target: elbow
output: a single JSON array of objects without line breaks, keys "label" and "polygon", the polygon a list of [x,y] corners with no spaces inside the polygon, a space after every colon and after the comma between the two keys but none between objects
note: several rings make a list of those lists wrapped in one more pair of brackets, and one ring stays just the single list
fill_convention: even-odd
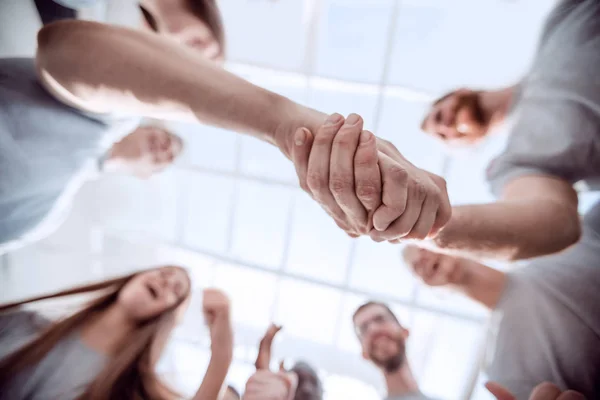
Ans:
[{"label": "elbow", "polygon": [[45,26],[37,33],[37,46],[36,59],[39,65],[43,66],[49,61],[49,57],[55,54],[62,54],[64,51],[63,47],[69,45],[68,40],[73,31],[78,29],[78,21],[59,21]]},{"label": "elbow", "polygon": [[541,227],[540,231],[539,242],[535,245],[521,246],[510,257],[509,261],[514,261],[542,256],[558,253],[579,242],[582,235],[582,229],[580,217],[576,209],[571,211],[562,213],[562,218],[556,218],[550,226]]}]

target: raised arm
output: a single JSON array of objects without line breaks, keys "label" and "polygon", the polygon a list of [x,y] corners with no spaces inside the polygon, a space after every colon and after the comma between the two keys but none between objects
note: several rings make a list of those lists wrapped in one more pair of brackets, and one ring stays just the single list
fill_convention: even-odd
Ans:
[{"label": "raised arm", "polygon": [[539,175],[529,175],[514,179],[505,186],[502,196],[496,203],[478,205],[454,206],[451,220],[433,241],[437,247],[445,251],[453,251],[466,252],[483,257],[511,260],[530,258],[557,252],[577,242],[581,234],[580,219],[578,213],[578,197],[570,183],[557,178]]},{"label": "raised arm", "polygon": [[434,252],[414,246],[408,245],[403,252],[404,259],[411,270],[429,286],[447,286],[461,292],[468,297],[490,309],[494,309],[500,298],[505,286],[506,277],[504,273],[472,260]]},{"label": "raised arm", "polygon": [[288,156],[293,133],[300,125],[315,130],[325,121],[325,115],[297,104],[283,97],[258,87],[222,69],[200,55],[157,35],[114,26],[84,21],[62,21],[44,27],[38,34],[37,66],[42,83],[53,95],[66,104],[91,112],[128,114],[173,119],[195,120],[243,133],[248,133],[275,144]]},{"label": "raised arm", "polygon": [[229,300],[223,292],[213,289],[205,289],[203,299],[203,309],[204,317],[210,332],[211,340],[211,358],[203,380],[193,400],[214,400],[219,399],[225,387],[224,383],[233,357],[233,335],[230,314],[230,305]]}]

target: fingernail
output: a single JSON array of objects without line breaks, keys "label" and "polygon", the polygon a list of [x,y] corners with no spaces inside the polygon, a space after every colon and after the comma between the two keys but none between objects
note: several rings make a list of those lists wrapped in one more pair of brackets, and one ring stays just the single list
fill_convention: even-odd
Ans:
[{"label": "fingernail", "polygon": [[361,133],[360,138],[360,144],[364,144],[368,142],[369,141],[371,137],[371,133],[368,131],[363,130]]},{"label": "fingernail", "polygon": [[346,120],[345,124],[351,126],[356,124],[359,122],[360,118],[357,114],[350,114]]},{"label": "fingernail", "polygon": [[295,144],[298,146],[302,146],[306,141],[307,134],[305,128],[301,128],[296,132],[295,139]]},{"label": "fingernail", "polygon": [[339,114],[338,113],[334,113],[328,117],[325,123],[325,126],[332,126],[336,125],[341,121],[343,117]]}]

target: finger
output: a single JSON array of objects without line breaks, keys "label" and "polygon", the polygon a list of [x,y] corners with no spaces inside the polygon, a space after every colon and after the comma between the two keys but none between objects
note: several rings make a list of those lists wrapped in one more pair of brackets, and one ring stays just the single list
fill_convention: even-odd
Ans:
[{"label": "finger", "polygon": [[578,392],[572,390],[568,390],[563,393],[559,396],[557,400],[586,400],[585,396],[582,394]]},{"label": "finger", "polygon": [[300,185],[303,190],[310,194],[310,191],[306,181],[309,159],[310,154],[314,138],[313,134],[307,128],[301,128],[296,131],[294,138],[294,145],[292,149],[292,160],[294,164]]},{"label": "finger", "polygon": [[448,256],[440,255],[438,260],[437,267],[435,274],[432,278],[436,284],[445,284],[451,282],[451,278],[456,270],[455,265],[456,265],[454,259]]},{"label": "finger", "polygon": [[485,385],[486,389],[498,400],[516,400],[516,397],[511,393],[506,388],[495,382],[487,382]]},{"label": "finger", "polygon": [[362,130],[363,124],[362,118],[355,114],[350,114],[334,138],[331,152],[329,182],[329,188],[336,202],[348,217],[352,225],[367,232],[367,212],[358,198],[355,191],[354,160]]},{"label": "finger", "polygon": [[381,203],[381,174],[378,163],[378,155],[375,136],[370,131],[363,131],[360,136],[359,146],[354,157],[354,170],[355,188],[357,197],[369,214],[378,208]]},{"label": "finger", "polygon": [[282,372],[286,371],[284,365],[284,360],[281,360],[279,364],[279,371],[283,371]]},{"label": "finger", "polygon": [[412,230],[419,217],[425,196],[421,189],[418,189],[418,192],[412,191],[409,196],[406,208],[399,218],[395,221],[383,232],[379,232],[379,237],[388,240],[403,238]]},{"label": "finger", "polygon": [[433,228],[433,226],[437,217],[438,203],[432,196],[427,196],[420,211],[418,219],[414,225],[412,229],[404,238],[419,239],[425,239],[429,235]]},{"label": "finger", "polygon": [[345,221],[346,217],[343,211],[339,206],[330,191],[329,185],[330,160],[333,141],[344,120],[342,116],[338,114],[333,114],[328,119],[326,123],[320,128],[315,137],[313,143],[309,158],[307,174],[307,184],[311,194],[333,218],[337,220]]},{"label": "finger", "polygon": [[543,382],[535,387],[531,393],[530,400],[556,400],[561,394],[562,390],[556,385],[550,382]]},{"label": "finger", "polygon": [[395,162],[385,154],[379,153],[379,163],[382,179],[382,203],[377,209],[373,215],[373,223],[376,230],[382,232],[405,211],[407,200],[408,171]]}]

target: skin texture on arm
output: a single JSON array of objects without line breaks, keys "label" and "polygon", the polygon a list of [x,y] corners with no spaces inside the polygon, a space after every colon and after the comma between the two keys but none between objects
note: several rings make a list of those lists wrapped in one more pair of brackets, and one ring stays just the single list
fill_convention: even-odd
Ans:
[{"label": "skin texture on arm", "polygon": [[517,177],[506,185],[502,197],[496,203],[477,205],[470,205],[454,207],[450,221],[433,241],[437,247],[445,251],[469,253],[475,256],[508,260],[524,259],[558,252],[575,243],[579,240],[581,233],[580,219],[578,213],[578,197],[570,183],[557,178],[538,175]]},{"label": "skin texture on arm", "polygon": [[86,21],[63,21],[45,26],[38,34],[38,49],[36,60],[41,82],[52,94],[64,103],[86,111],[197,121],[244,133],[248,133],[275,144],[288,156],[293,133],[301,126],[316,130],[325,121],[325,115],[311,109],[298,105],[283,97],[258,87],[224,70],[209,60],[170,40],[154,34]]},{"label": "skin texture on arm", "polygon": [[506,273],[491,268],[476,261],[450,255],[433,252],[413,245],[408,245],[403,251],[404,260],[412,271],[428,286],[447,286],[462,293],[471,299],[481,304],[492,311],[496,306],[503,293],[506,281]]},{"label": "skin texture on arm", "polygon": [[193,400],[202,400],[219,399],[226,388],[224,384],[233,356],[233,333],[230,314],[230,305],[228,297],[221,290],[211,289],[206,289],[203,294],[203,312],[205,320],[210,332],[211,342],[211,358],[200,387],[193,398]]}]

